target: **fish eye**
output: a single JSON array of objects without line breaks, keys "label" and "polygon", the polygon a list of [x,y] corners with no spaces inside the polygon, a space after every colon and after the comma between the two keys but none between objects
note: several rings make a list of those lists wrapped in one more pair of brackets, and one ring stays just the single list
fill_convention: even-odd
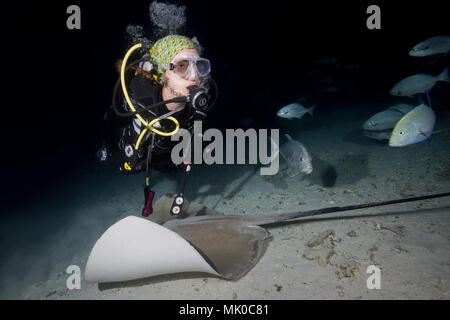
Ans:
[{"label": "fish eye", "polygon": [[406,132],[403,130],[402,129],[399,133],[400,135],[404,135]]}]

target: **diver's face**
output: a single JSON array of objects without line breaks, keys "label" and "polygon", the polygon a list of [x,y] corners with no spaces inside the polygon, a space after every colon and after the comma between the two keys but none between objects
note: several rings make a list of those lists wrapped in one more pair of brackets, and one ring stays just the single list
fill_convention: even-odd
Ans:
[{"label": "diver's face", "polygon": [[[186,96],[190,93],[187,87],[194,85],[201,86],[201,82],[196,73],[195,68],[191,68],[190,72],[183,77],[179,76],[174,70],[167,69],[165,74],[167,81],[167,85],[170,91],[174,94],[178,96]],[[171,63],[176,62],[181,57],[188,57],[186,58],[197,56],[199,55],[198,51],[194,49],[186,49],[181,51],[172,59]]]}]

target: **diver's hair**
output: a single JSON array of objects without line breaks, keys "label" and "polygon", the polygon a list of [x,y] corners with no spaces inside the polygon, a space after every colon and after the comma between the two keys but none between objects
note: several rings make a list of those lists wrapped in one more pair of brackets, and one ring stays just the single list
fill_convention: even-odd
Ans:
[{"label": "diver's hair", "polygon": [[165,86],[169,85],[168,84],[168,80],[165,73],[161,75],[158,80],[157,83],[164,87]]}]

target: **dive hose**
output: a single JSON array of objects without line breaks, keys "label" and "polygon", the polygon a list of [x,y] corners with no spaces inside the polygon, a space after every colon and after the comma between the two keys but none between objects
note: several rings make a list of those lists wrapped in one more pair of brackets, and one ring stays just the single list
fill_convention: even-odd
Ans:
[{"label": "dive hose", "polygon": [[[150,124],[146,122],[139,113],[137,113],[135,108],[128,94],[125,82],[125,75],[126,65],[129,58],[132,53],[137,49],[142,47],[142,43],[139,43],[130,48],[126,54],[123,60],[121,67],[121,74],[120,76],[122,89],[126,100],[131,110],[136,113],[136,116],[141,122],[145,127],[141,134],[139,142],[149,129],[150,130],[162,136],[172,136],[177,132],[179,128],[179,124],[176,118],[170,116],[165,118],[174,122],[176,127],[172,132],[165,132],[158,130],[151,125],[160,120],[159,118],[154,119]],[[160,104],[164,104],[169,101],[165,101]],[[136,150],[138,149],[139,145],[136,145]],[[156,107],[153,104],[152,107]]]}]

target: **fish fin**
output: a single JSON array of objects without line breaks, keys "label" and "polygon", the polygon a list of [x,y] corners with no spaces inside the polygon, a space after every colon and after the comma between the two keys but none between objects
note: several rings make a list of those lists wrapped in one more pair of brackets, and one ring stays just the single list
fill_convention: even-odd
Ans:
[{"label": "fish fin", "polygon": [[428,137],[426,133],[424,131],[420,130],[419,129],[419,133],[424,136],[427,137]]},{"label": "fish fin", "polygon": [[419,133],[428,139],[430,139],[430,138],[433,133],[434,132],[428,133],[430,132],[425,132],[421,130],[419,130]]},{"label": "fish fin", "polygon": [[297,176],[299,173],[300,175],[300,171],[292,168],[293,167],[288,167],[285,171],[285,173],[289,179],[290,178]]},{"label": "fish fin", "polygon": [[287,140],[292,141],[293,140],[290,135],[286,134],[284,135],[289,139]]},{"label": "fish fin", "polygon": [[449,72],[449,68],[447,66],[446,68],[439,76],[438,74],[437,81],[441,81],[450,82]]},{"label": "fish fin", "polygon": [[430,89],[426,91],[425,92],[428,104],[428,105],[431,109],[431,103],[430,90],[432,89]]}]

